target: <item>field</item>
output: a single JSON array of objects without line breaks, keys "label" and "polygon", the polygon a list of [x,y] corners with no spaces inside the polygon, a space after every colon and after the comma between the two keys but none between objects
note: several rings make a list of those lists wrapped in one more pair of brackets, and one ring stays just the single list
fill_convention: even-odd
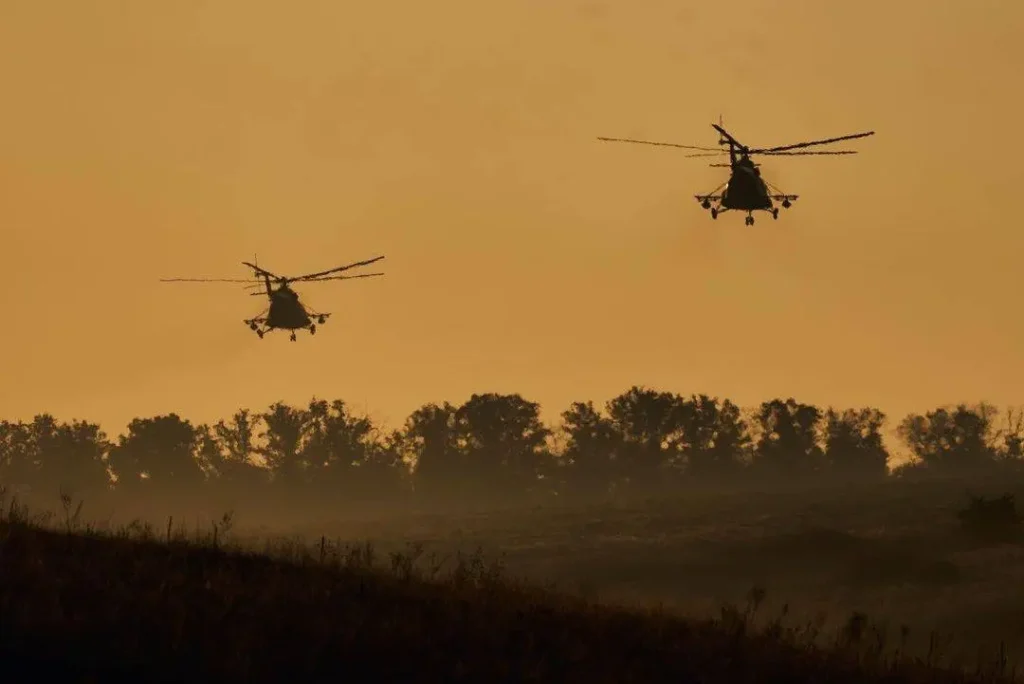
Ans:
[{"label": "field", "polygon": [[695,616],[717,616],[723,604],[745,603],[751,590],[763,589],[766,595],[758,612],[772,617],[787,609],[787,622],[818,622],[825,634],[834,634],[858,611],[887,624],[893,635],[909,627],[908,648],[923,655],[943,641],[947,657],[973,661],[979,649],[1002,648],[1024,664],[1024,544],[979,543],[963,536],[956,513],[966,505],[969,493],[997,496],[1009,491],[1024,501],[1024,484],[976,480],[969,482],[941,481],[757,492],[700,492],[677,499],[637,501],[632,504],[546,507],[523,511],[421,516],[293,529],[314,545],[320,533],[349,542],[370,538],[378,548],[405,552],[411,542],[441,557],[462,550],[481,549],[488,558],[501,558],[509,574],[555,585],[561,590],[608,603],[645,606],[657,605]]},{"label": "field", "polygon": [[[927,666],[1010,671],[1024,650],[1024,546],[974,543],[961,534],[955,513],[967,500],[964,484],[930,482],[810,491],[689,494],[682,499],[479,513],[406,515],[373,521],[322,522],[306,529],[250,530],[240,518],[233,526],[205,527],[204,540],[170,525],[103,535],[83,533],[79,522],[57,516],[49,521],[54,533],[25,522],[27,513],[7,506],[0,548],[5,658],[27,663],[34,653],[50,670],[61,667],[63,652],[69,682],[90,669],[107,682],[118,667],[125,678],[156,672],[166,681],[246,678],[250,681],[320,681],[368,671],[376,681],[858,681],[857,661],[879,681],[954,681],[953,672]],[[1000,494],[1017,486],[991,482],[972,484],[973,493]],[[554,594],[515,580],[554,583]],[[225,553],[225,545],[267,554]],[[480,548],[482,555],[457,557]]]}]

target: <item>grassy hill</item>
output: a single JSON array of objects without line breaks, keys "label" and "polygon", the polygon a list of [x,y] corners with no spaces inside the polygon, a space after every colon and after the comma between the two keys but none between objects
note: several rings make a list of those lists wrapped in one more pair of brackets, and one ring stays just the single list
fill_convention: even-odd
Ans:
[{"label": "grassy hill", "polygon": [[334,681],[473,682],[935,682],[1004,681],[1005,661],[997,653],[979,654],[979,662],[993,663],[969,675],[958,669],[942,669],[900,653],[898,635],[888,640],[862,616],[854,615],[830,649],[810,645],[812,626],[771,621],[755,628],[752,610],[723,609],[719,619],[698,621],[660,613],[602,606],[511,581],[479,557],[461,556],[445,571],[397,552],[378,560],[369,545],[278,546],[268,555],[224,548],[213,532],[204,540],[138,528],[111,533],[55,531],[8,510],[0,524],[0,669],[9,681],[190,681],[305,682]]}]

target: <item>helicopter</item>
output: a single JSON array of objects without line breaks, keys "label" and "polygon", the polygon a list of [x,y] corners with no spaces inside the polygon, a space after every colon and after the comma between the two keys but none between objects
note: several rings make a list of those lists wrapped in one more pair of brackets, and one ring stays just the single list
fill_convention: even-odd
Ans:
[{"label": "helicopter", "polygon": [[[751,160],[752,155],[776,156],[817,155],[840,155],[857,154],[855,150],[804,151],[803,148],[871,136],[875,131],[865,132],[825,139],[767,148],[751,148],[741,143],[723,128],[721,122],[712,126],[720,135],[718,145],[728,145],[729,164],[711,163],[712,167],[726,167],[730,169],[730,176],[727,182],[720,185],[709,193],[694,195],[703,208],[710,210],[711,218],[716,220],[719,214],[730,210],[746,212],[745,225],[754,225],[753,211],[765,211],[771,214],[773,219],[778,219],[779,210],[774,203],[778,202],[787,210],[799,196],[785,193],[763,179],[758,164]],[[686,157],[706,157],[724,154],[724,150],[713,148],[633,139],[598,137],[600,141],[634,143],[681,148],[700,152]]]},{"label": "helicopter", "polygon": [[269,307],[255,317],[244,319],[244,323],[262,339],[266,333],[276,329],[290,331],[290,341],[297,341],[296,330],[308,329],[311,335],[316,334],[317,324],[323,325],[331,314],[312,310],[301,302],[297,293],[289,285],[295,282],[319,282],[380,276],[384,273],[370,273],[340,276],[342,272],[382,260],[385,256],[379,256],[371,259],[300,276],[288,277],[278,275],[245,260],[242,264],[252,269],[257,280],[262,279],[262,284],[249,279],[207,278],[175,278],[161,279],[161,282],[218,282],[247,283],[247,289],[255,287],[265,287],[265,292],[250,292],[252,296],[266,295],[270,303]]}]

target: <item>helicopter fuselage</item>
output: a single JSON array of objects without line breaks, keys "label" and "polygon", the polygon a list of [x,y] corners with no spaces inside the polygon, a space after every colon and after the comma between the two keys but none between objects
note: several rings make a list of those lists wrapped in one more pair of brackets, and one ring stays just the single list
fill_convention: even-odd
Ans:
[{"label": "helicopter fuselage", "polygon": [[[720,194],[696,195],[697,199],[705,209],[710,210],[712,218],[716,218],[720,212],[733,210],[747,213],[746,225],[754,225],[753,211],[765,211],[771,214],[774,220],[778,218],[779,210],[774,203],[778,200],[783,208],[787,208],[797,199],[797,195],[775,194],[771,192],[767,183],[762,177],[758,165],[751,160],[744,149],[738,151],[735,146],[730,146],[730,176]],[[719,203],[714,207],[713,202]]]},{"label": "helicopter fuselage", "polygon": [[324,324],[330,313],[310,311],[300,302],[298,294],[289,287],[288,280],[279,278],[276,289],[271,282],[269,274],[263,272],[266,294],[270,302],[266,316],[259,316],[243,321],[262,339],[267,332],[276,329],[291,331],[290,340],[296,341],[296,331],[300,329],[308,329],[311,335],[316,333],[317,324]]},{"label": "helicopter fuselage", "polygon": [[308,313],[299,300],[297,294],[285,284],[269,292],[270,305],[266,320],[266,327],[290,330],[304,329],[312,326],[312,321]]},{"label": "helicopter fuselage", "polygon": [[745,156],[738,159],[734,159],[731,165],[731,175],[726,187],[722,193],[721,206],[727,209],[745,211],[770,210],[773,205],[766,183],[762,180],[758,168]]}]

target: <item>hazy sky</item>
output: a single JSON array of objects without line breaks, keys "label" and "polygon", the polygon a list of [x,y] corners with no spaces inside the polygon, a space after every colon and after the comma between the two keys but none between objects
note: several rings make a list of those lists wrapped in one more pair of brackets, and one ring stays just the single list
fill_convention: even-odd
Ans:
[{"label": "hazy sky", "polygon": [[[3,333],[0,415],[17,419],[43,411],[98,420],[115,434],[131,416],[176,411],[200,421],[228,415],[237,408],[340,397],[394,424],[426,400],[462,401],[475,391],[517,391],[544,404],[550,417],[575,399],[604,400],[636,383],[688,393],[707,392],[748,404],[779,395],[838,405],[875,404],[894,414],[960,401],[1024,402],[1021,182],[1024,3],[911,0],[847,3],[800,0],[712,2],[564,0],[174,1],[170,2],[4,0],[0,6],[0,196]],[[673,149],[599,143],[599,135],[714,145],[717,116],[743,142],[764,147],[873,129],[877,135],[854,143],[858,156],[766,159],[762,171],[775,185],[802,198],[776,222],[763,214],[752,229],[728,213],[713,222],[692,197],[724,181],[723,172]],[[255,255],[270,270],[297,275],[384,253],[385,278],[299,287],[309,305],[335,315],[314,337],[274,334],[260,341],[241,321],[265,306],[231,284],[160,284],[168,276],[248,277],[240,262]]]}]

